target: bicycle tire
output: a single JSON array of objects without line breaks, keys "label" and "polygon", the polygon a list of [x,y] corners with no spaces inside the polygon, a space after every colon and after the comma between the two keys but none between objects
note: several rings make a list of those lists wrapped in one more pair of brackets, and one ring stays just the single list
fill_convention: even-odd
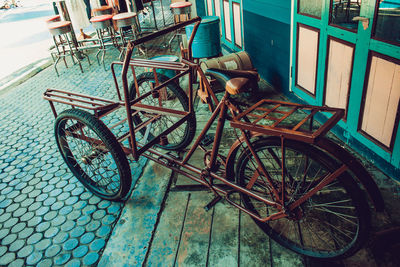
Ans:
[{"label": "bicycle tire", "polygon": [[[57,116],[55,123],[55,136],[57,145],[64,160],[71,171],[84,186],[91,192],[104,199],[117,201],[124,199],[129,192],[132,181],[129,164],[125,154],[115,137],[103,122],[84,110],[74,109],[70,109],[64,111]],[[71,133],[76,131],[85,136],[87,140],[73,136]],[[100,140],[99,142],[93,140]]]},{"label": "bicycle tire", "polygon": [[[176,129],[167,135],[168,144],[164,145],[158,144],[156,146],[166,150],[181,150],[187,147],[192,141],[195,135],[196,127],[196,122],[194,114],[188,118],[189,119]],[[188,98],[182,88],[175,82],[171,82],[166,85],[166,91],[167,99],[162,100],[162,105],[172,109],[183,111],[189,111],[189,107]],[[168,116],[163,116],[158,120],[156,121],[150,132],[149,140],[151,140],[160,133],[165,130],[171,125],[179,120],[179,118]],[[150,84],[155,84],[154,73],[152,72],[146,72],[138,75],[137,80],[140,95],[151,90]],[[159,99],[157,99],[150,96],[142,100],[141,103],[149,105],[159,105]],[[146,112],[138,112],[140,113],[133,116],[133,120],[136,125],[139,125],[144,120],[143,117],[146,116]],[[136,90],[135,85],[133,82],[130,86],[130,99],[134,99],[136,96]],[[162,74],[157,73],[157,76],[160,83],[166,82],[169,78]],[[146,126],[139,131],[144,135],[146,131]]]},{"label": "bicycle tire", "polygon": [[[353,179],[344,179],[348,175],[341,175],[310,198],[298,208],[294,210],[292,216],[263,223],[257,219],[253,218],[257,225],[268,235],[279,244],[297,253],[314,258],[338,259],[350,256],[360,249],[367,238],[370,221],[370,214],[367,202],[361,190]],[[285,179],[293,181],[285,183],[289,200],[296,200],[307,192],[329,173],[335,171],[340,165],[335,164],[324,152],[309,144],[292,140],[285,140],[285,160],[286,172]],[[252,144],[255,151],[261,158],[269,175],[277,184],[281,183],[282,175],[281,164],[277,157],[281,160],[281,141],[279,137],[269,137],[257,140]],[[245,186],[247,180],[251,178],[256,166],[252,160],[253,156],[247,147],[238,158],[235,171],[237,182],[240,186]],[[244,207],[260,217],[265,217],[275,210],[243,193],[241,197]],[[259,176],[256,182],[251,190],[271,200],[275,200],[267,183]],[[304,171],[299,173],[299,169]]]}]

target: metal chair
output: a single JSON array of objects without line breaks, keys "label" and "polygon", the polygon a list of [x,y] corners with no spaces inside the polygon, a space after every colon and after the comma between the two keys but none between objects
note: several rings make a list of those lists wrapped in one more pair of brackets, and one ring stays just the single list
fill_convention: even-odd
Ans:
[{"label": "metal chair", "polygon": [[54,67],[58,77],[59,74],[56,66],[61,58],[63,58],[65,64],[67,68],[69,68],[64,57],[71,56],[73,64],[76,64],[75,61],[76,60],[80,67],[82,73],[83,73],[83,69],[79,59],[75,54],[79,53],[87,57],[89,65],[91,64],[89,58],[83,53],[78,51],[78,48],[74,46],[68,34],[72,32],[71,21],[57,21],[55,22],[48,23],[48,29],[52,35],[57,52],[55,56],[57,58],[54,64]]},{"label": "metal chair", "polygon": [[[175,2],[170,5],[171,10],[173,15],[174,15],[174,22],[175,24],[181,22],[182,16],[184,17],[182,21],[185,21],[190,19],[191,8],[192,4],[189,2]],[[183,35],[183,34],[176,31],[174,35],[172,37],[169,42],[169,47],[171,47],[171,42],[172,44],[173,39],[179,35]]]},{"label": "metal chair", "polygon": [[[126,49],[127,41],[127,40],[132,39],[136,39],[136,32],[138,28],[137,23],[137,13],[133,12],[124,12],[113,16],[113,20],[116,24],[117,28],[118,27],[122,44],[121,53],[120,51],[119,59],[122,60]],[[132,33],[133,34],[129,34],[125,33],[127,32],[124,28],[124,27],[128,27],[131,29]]]},{"label": "metal chair", "polygon": [[[106,47],[106,42],[111,41],[114,46],[117,47],[118,45],[115,39],[115,35],[113,27],[112,15],[98,15],[100,16],[95,16],[90,19],[90,21],[95,29],[96,29],[97,36],[99,40],[99,48],[96,54],[96,56],[99,66],[101,61],[102,62],[104,70],[106,70],[104,59],[107,48]],[[102,55],[101,60],[99,60],[99,55],[101,51]]]}]

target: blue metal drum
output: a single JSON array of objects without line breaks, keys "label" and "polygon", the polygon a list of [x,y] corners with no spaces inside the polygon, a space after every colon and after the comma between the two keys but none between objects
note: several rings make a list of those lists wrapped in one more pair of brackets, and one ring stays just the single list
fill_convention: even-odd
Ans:
[{"label": "blue metal drum", "polygon": [[[219,24],[220,22],[219,17],[215,16],[203,16],[192,45],[192,53],[194,58],[207,58],[216,56],[221,53],[220,38],[220,28]],[[186,27],[186,33],[188,40],[189,40],[195,24],[193,24]]]},{"label": "blue metal drum", "polygon": [[[158,56],[150,58],[151,60],[166,61],[173,62],[177,62],[179,61],[179,57],[172,55],[160,55],[162,56]],[[161,69],[157,69],[157,73],[162,74],[168,77],[168,78],[172,78],[176,75],[176,71],[175,70]],[[152,69],[147,69],[146,67],[145,71],[152,71]]]}]

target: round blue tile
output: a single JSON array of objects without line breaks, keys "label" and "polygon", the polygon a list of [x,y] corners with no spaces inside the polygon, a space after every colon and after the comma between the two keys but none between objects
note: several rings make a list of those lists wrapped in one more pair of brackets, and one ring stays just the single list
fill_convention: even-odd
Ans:
[{"label": "round blue tile", "polygon": [[70,239],[66,241],[63,245],[63,249],[66,251],[70,251],[74,249],[78,246],[79,243],[77,239]]},{"label": "round blue tile", "polygon": [[83,245],[80,246],[74,249],[73,253],[73,257],[78,258],[85,256],[88,252],[89,250],[87,246]]},{"label": "round blue tile", "polygon": [[57,265],[63,265],[68,262],[71,257],[71,254],[67,253],[62,253],[64,254],[60,254],[54,258],[54,263]]},{"label": "round blue tile", "polygon": [[61,250],[61,246],[56,244],[54,244],[50,246],[46,249],[45,254],[46,257],[51,258],[57,255],[58,255],[58,254]]},{"label": "round blue tile", "polygon": [[80,243],[83,244],[88,244],[94,240],[95,236],[95,234],[91,232],[87,232],[89,233],[85,233],[80,239]]},{"label": "round blue tile", "polygon": [[83,263],[86,265],[91,265],[96,263],[99,258],[99,255],[97,253],[93,252],[92,252],[88,254],[83,258]]},{"label": "round blue tile", "polygon": [[102,249],[105,245],[105,243],[106,243],[104,239],[96,239],[95,242],[94,240],[90,246],[90,250],[94,251],[98,251]]}]

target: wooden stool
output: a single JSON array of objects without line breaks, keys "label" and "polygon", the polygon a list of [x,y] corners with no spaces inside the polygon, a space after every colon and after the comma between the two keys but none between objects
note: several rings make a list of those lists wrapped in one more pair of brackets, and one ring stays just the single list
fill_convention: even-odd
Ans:
[{"label": "wooden stool", "polygon": [[[138,28],[137,23],[137,13],[133,12],[124,12],[126,13],[121,13],[114,16],[113,19],[115,22],[119,30],[121,38],[122,44],[121,52],[120,53],[119,58],[122,62],[123,57],[125,53],[127,42],[127,40],[132,39],[136,39],[136,32]],[[130,27],[132,31],[132,35],[126,34],[123,29],[123,27]]]},{"label": "wooden stool", "polygon": [[[119,45],[115,43],[115,39],[113,26],[112,15],[99,15],[101,16],[96,16],[91,18],[90,21],[95,29],[96,29],[97,36],[99,40],[100,46],[97,53],[96,52],[96,57],[98,61],[98,63],[100,66],[99,53],[102,52],[102,56],[101,61],[105,70],[106,70],[104,59],[106,51],[106,47],[105,43],[107,40],[111,40],[114,46],[118,46]],[[108,32],[108,35],[104,34]]]},{"label": "wooden stool", "polygon": [[[191,19],[190,18],[191,6],[193,5],[189,2],[175,2],[170,5],[171,10],[173,15],[174,15],[174,22],[175,24],[181,22],[181,17],[183,14],[184,18],[182,21],[184,21]],[[171,44],[174,38],[179,35],[184,35],[180,33],[179,34],[177,30],[176,32],[170,40],[169,43],[169,47],[171,47]]]},{"label": "wooden stool", "polygon": [[[72,31],[71,22],[69,21],[58,21],[54,22],[48,23],[48,28],[53,37],[53,38],[57,52],[56,56],[57,58],[54,64],[54,67],[58,77],[59,75],[56,66],[61,57],[63,59],[65,64],[68,69],[68,66],[65,60],[66,56],[70,55],[73,63],[75,64],[75,58],[78,63],[80,67],[82,74],[83,72],[82,66],[79,59],[75,54],[79,51],[76,46],[75,48],[68,35]],[[81,52],[81,54],[87,57],[90,65],[90,61],[86,54]],[[60,46],[63,49],[60,52]],[[67,45],[68,50],[65,49]],[[55,38],[58,37],[59,41]]]}]

